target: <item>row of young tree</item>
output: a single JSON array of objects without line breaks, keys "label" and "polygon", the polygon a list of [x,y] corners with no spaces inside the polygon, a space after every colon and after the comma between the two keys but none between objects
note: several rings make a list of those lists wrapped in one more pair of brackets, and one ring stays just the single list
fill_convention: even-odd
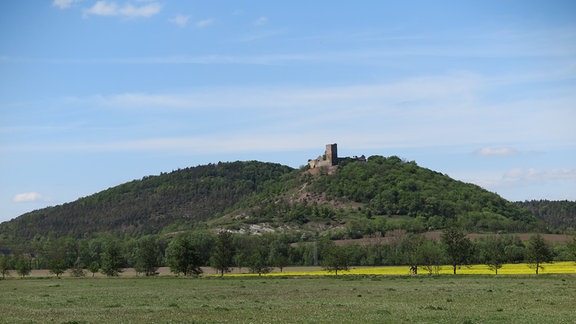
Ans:
[{"label": "row of young tree", "polygon": [[294,243],[294,236],[274,234],[260,236],[235,234],[225,231],[215,234],[208,231],[193,231],[170,236],[152,235],[122,241],[110,235],[103,235],[95,238],[76,240],[66,237],[49,242],[38,240],[36,249],[28,253],[21,253],[16,256],[0,255],[0,272],[3,278],[13,270],[23,277],[29,274],[32,269],[48,269],[58,277],[69,269],[72,276],[83,276],[100,272],[108,276],[117,276],[126,268],[134,268],[136,272],[149,276],[156,275],[159,267],[168,266],[173,273],[186,276],[200,275],[205,267],[213,267],[221,276],[234,268],[247,269],[252,273],[263,274],[277,268],[281,271],[287,266],[321,265],[327,270],[336,272],[346,270],[351,266],[405,265],[413,273],[418,273],[419,268],[431,274],[436,273],[442,264],[451,264],[454,275],[460,266],[471,264],[487,264],[496,274],[503,264],[525,262],[533,266],[537,275],[544,262],[576,260],[576,238],[567,244],[551,246],[538,234],[523,242],[515,235],[493,235],[472,241],[458,228],[449,228],[442,233],[440,241],[427,238],[421,234],[407,233],[395,234],[391,240],[382,235],[380,241],[376,240],[369,244],[337,244],[327,238],[314,235],[309,240],[304,236]]}]

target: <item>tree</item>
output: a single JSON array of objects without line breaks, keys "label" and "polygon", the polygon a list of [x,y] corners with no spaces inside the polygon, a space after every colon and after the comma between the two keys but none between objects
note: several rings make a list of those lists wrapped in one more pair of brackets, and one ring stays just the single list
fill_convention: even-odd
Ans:
[{"label": "tree", "polygon": [[196,252],[199,257],[199,265],[204,266],[210,264],[210,260],[212,249],[215,244],[215,235],[207,230],[195,230],[189,234],[190,241],[195,248]]},{"label": "tree", "polygon": [[272,267],[271,267],[264,249],[259,249],[249,257],[249,268],[251,273],[257,273],[260,277],[264,273],[268,273],[272,271]]},{"label": "tree", "polygon": [[120,242],[114,239],[109,239],[105,244],[104,249],[102,253],[102,264],[101,269],[102,273],[108,276],[118,276],[122,271],[124,263]]},{"label": "tree", "polygon": [[200,261],[201,261],[198,249],[193,243],[192,238],[187,234],[183,234],[178,236],[169,243],[167,250],[167,262],[172,272],[177,274],[182,273],[186,276],[193,275],[198,275],[202,273],[201,265]]},{"label": "tree", "polygon": [[439,271],[439,266],[443,259],[443,255],[441,247],[432,239],[428,239],[420,234],[412,234],[410,233],[403,236],[398,246],[398,250],[400,251],[402,263],[410,266],[410,272],[413,274],[418,274],[418,267],[422,265],[429,274]]},{"label": "tree", "polygon": [[248,261],[251,274],[252,273],[257,273],[260,275],[263,273],[267,273],[271,272],[272,268],[271,268],[269,260],[269,256],[266,248],[262,244],[262,242],[258,242],[260,243],[251,254]]},{"label": "tree", "polygon": [[88,269],[92,274],[92,277],[94,277],[95,273],[96,273],[100,270],[100,266],[98,262],[94,261],[93,262],[89,264]]},{"label": "tree", "polygon": [[232,243],[232,236],[230,232],[225,231],[221,231],[218,235],[216,241],[211,257],[211,266],[215,269],[223,276],[225,272],[229,272],[234,265],[234,247]]},{"label": "tree", "polygon": [[63,259],[50,259],[48,262],[48,268],[50,273],[54,274],[58,278],[60,278],[60,275],[64,273],[68,268],[67,264],[66,263]]},{"label": "tree", "polygon": [[434,273],[438,274],[440,268],[440,264],[443,262],[444,256],[441,246],[435,240],[431,239],[424,239],[418,250],[420,261],[424,268],[430,275]]},{"label": "tree", "polygon": [[289,245],[279,239],[275,239],[270,244],[270,249],[269,256],[271,265],[279,268],[281,273],[283,270],[283,268],[289,264]]},{"label": "tree", "polygon": [[9,256],[5,254],[1,254],[0,257],[0,272],[2,275],[2,279],[5,279],[5,275],[9,275],[11,267],[10,262],[10,258]]},{"label": "tree", "polygon": [[572,260],[576,261],[576,237],[573,237],[572,241],[570,241],[567,245],[568,252],[570,255],[572,259]]},{"label": "tree", "polygon": [[503,237],[498,235],[492,235],[484,239],[479,242],[480,250],[480,256],[483,262],[488,266],[490,270],[494,271],[497,276],[499,270],[507,260],[506,249],[506,243]]},{"label": "tree", "polygon": [[84,268],[84,264],[79,256],[71,269],[70,268],[70,273],[72,277],[85,277],[86,274]]},{"label": "tree", "polygon": [[530,267],[534,267],[537,276],[539,273],[539,269],[543,269],[542,263],[550,263],[553,259],[553,254],[552,250],[540,234],[537,234],[530,237],[527,243],[526,252],[526,257]]},{"label": "tree", "polygon": [[450,227],[444,231],[441,235],[441,241],[444,247],[446,255],[447,261],[452,265],[453,269],[453,274],[455,274],[458,267],[469,262],[472,252],[472,244],[471,242],[462,231],[454,227]]},{"label": "tree", "polygon": [[144,272],[146,276],[156,275],[162,260],[162,255],[160,250],[160,246],[157,238],[153,236],[149,235],[141,238],[137,241],[136,246],[136,262],[135,267],[137,272]]},{"label": "tree", "polygon": [[338,271],[348,271],[349,267],[350,260],[350,256],[346,248],[341,246],[332,245],[327,251],[327,253],[323,256],[322,263],[323,268],[329,272],[335,272],[336,277],[338,275]]},{"label": "tree", "polygon": [[74,264],[74,261],[78,259],[77,254],[77,245],[74,239],[70,237],[62,237],[53,241],[48,244],[47,249],[47,254],[48,260],[46,264],[48,270],[58,278],[68,269]]},{"label": "tree", "polygon": [[31,271],[31,269],[30,260],[28,260],[24,258],[19,258],[17,262],[16,270],[17,270],[18,275],[22,276],[20,277],[23,278],[29,275]]},{"label": "tree", "polygon": [[398,247],[402,256],[402,262],[410,266],[410,272],[413,274],[417,274],[418,269],[418,265],[422,265],[422,256],[420,252],[420,248],[424,242],[424,238],[422,235],[410,233],[404,236]]}]

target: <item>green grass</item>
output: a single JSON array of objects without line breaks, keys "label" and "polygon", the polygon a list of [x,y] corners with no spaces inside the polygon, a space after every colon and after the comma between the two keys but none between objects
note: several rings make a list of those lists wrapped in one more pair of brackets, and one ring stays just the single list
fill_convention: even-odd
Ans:
[{"label": "green grass", "polygon": [[553,323],[573,321],[576,316],[576,275],[502,276],[471,275],[467,276],[347,276],[307,277],[206,277],[197,279],[169,277],[145,278],[141,277],[44,279],[38,278],[0,280],[0,323],[139,323],[148,322],[161,323],[222,322],[245,323],[375,323],[425,322],[464,323]]}]

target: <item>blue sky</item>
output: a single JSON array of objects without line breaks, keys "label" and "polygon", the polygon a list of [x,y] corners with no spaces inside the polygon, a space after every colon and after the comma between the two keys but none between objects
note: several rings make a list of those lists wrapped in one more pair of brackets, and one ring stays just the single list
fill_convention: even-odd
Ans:
[{"label": "blue sky", "polygon": [[64,203],[143,176],[217,161],[258,160],[299,167],[323,152],[326,143],[338,143],[340,155],[395,155],[467,182],[475,183],[510,200],[545,199],[576,199],[576,1],[156,1],[45,0],[47,1],[0,1],[0,222],[38,208]]}]

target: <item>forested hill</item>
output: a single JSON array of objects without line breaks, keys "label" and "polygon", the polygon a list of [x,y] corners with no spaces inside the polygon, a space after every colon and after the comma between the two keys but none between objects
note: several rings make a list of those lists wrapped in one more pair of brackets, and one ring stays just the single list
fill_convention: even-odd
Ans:
[{"label": "forested hill", "polygon": [[347,160],[342,161],[334,174],[326,172],[312,174],[304,168],[297,170],[278,164],[253,161],[211,164],[189,168],[129,182],[73,202],[28,213],[8,222],[0,224],[0,241],[17,242],[35,237],[88,236],[98,232],[113,232],[134,235],[176,231],[200,224],[207,227],[239,230],[254,225],[264,225],[272,229],[315,231],[340,231],[340,236],[357,237],[398,228],[414,231],[435,230],[454,223],[469,231],[499,231],[516,232],[533,230],[540,226],[535,217],[526,210],[478,186],[454,180],[447,176],[395,157],[371,156],[366,162]]},{"label": "forested hill", "polygon": [[[275,198],[275,203],[262,205],[263,210],[258,209],[250,215],[252,221],[285,223],[312,222],[330,225],[346,223],[349,236],[366,235],[376,231],[382,232],[395,227],[413,231],[420,231],[440,229],[450,225],[458,225],[468,231],[493,232],[497,231],[516,232],[536,230],[542,226],[532,214],[497,195],[475,185],[455,180],[446,175],[419,166],[414,162],[405,161],[395,156],[390,157],[372,156],[365,162],[345,160],[340,163],[336,173],[332,175],[326,174],[316,177],[310,176],[298,192],[293,192],[282,199]],[[329,205],[321,205],[325,200]]]},{"label": "forested hill", "polygon": [[183,169],[155,176],[149,176],[120,185],[70,203],[31,212],[23,215],[9,222],[0,224],[0,235],[22,239],[29,239],[38,234],[43,236],[50,235],[57,237],[68,235],[76,237],[97,232],[106,232],[155,233],[170,225],[179,222],[194,223],[204,221],[223,212],[245,198],[264,189],[267,185],[279,181],[283,176],[295,170],[289,167],[277,164],[252,161],[211,164]]},{"label": "forested hill", "polygon": [[561,201],[537,200],[530,200],[532,201],[517,202],[515,203],[519,206],[530,211],[534,215],[548,226],[550,230],[563,231],[576,229],[576,202],[567,200]]}]

